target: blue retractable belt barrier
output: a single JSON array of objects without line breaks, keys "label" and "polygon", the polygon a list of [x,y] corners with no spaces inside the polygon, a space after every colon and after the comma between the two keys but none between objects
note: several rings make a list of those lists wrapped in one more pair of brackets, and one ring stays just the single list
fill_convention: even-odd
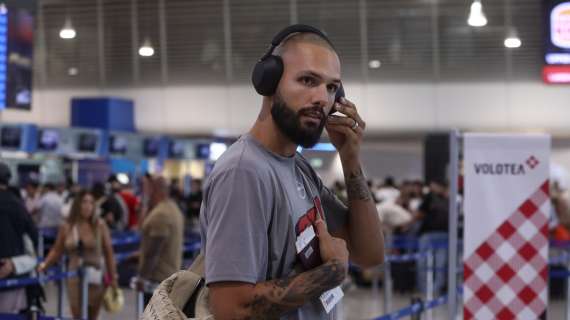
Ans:
[{"label": "blue retractable belt barrier", "polygon": [[442,296],[438,298],[431,301],[425,302],[420,302],[416,303],[392,313],[381,316],[373,319],[374,320],[393,320],[400,319],[431,309],[435,308],[439,306],[447,303],[447,296]]},{"label": "blue retractable belt barrier", "polygon": [[198,240],[197,242],[189,243],[191,244],[186,244],[184,247],[184,251],[188,253],[189,252],[196,252],[200,250],[201,248],[201,244]]},{"label": "blue retractable belt barrier", "polygon": [[385,256],[385,262],[401,262],[412,261],[420,259],[427,257],[430,254],[426,252],[422,252],[418,253],[409,254],[395,255],[389,255]]},{"label": "blue retractable belt barrier", "polygon": [[556,257],[549,258],[549,259],[548,263],[551,265],[556,264],[560,264],[568,262],[570,255],[566,253],[564,253]]},{"label": "blue retractable belt barrier", "polygon": [[[0,320],[27,320],[30,318],[26,315],[16,314],[0,314]],[[63,318],[49,316],[39,315],[38,320],[74,320],[71,318]]]},{"label": "blue retractable belt barrier", "polygon": [[118,236],[113,237],[112,241],[112,245],[115,246],[133,244],[139,243],[140,241],[140,235],[136,234],[128,234],[130,235],[122,236]]},{"label": "blue retractable belt barrier", "polygon": [[570,277],[570,271],[566,270],[550,270],[549,273],[549,277],[553,279],[557,279],[564,278],[564,279]]},{"label": "blue retractable belt barrier", "polygon": [[17,278],[2,280],[0,282],[0,288],[13,288],[22,287],[35,284],[43,284],[52,281],[56,281],[62,279],[74,277],[78,276],[78,271],[74,271],[64,272],[51,272],[45,275],[39,277],[29,278]]}]

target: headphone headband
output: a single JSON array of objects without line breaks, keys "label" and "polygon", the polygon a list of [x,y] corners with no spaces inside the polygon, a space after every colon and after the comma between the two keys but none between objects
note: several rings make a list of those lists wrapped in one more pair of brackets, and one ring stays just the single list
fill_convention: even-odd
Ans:
[{"label": "headphone headband", "polygon": [[[295,24],[285,28],[275,35],[271,42],[271,45],[265,54],[259,59],[254,67],[252,74],[252,82],[255,89],[260,95],[266,96],[270,96],[274,94],[284,70],[283,61],[279,56],[273,56],[274,49],[278,46],[290,35],[296,33],[313,33],[325,40],[335,51],[333,44],[323,32],[316,28],[308,25],[300,24]],[[339,98],[344,96],[344,91],[341,85],[336,95],[335,100],[338,100]]]},{"label": "headphone headband", "polygon": [[274,49],[286,39],[290,35],[296,33],[312,33],[317,35],[324,39],[331,47],[333,46],[331,42],[328,38],[323,32],[316,28],[309,25],[301,24],[295,24],[285,28],[275,35],[271,42],[271,46],[266,53],[260,60],[264,60],[273,53]]}]

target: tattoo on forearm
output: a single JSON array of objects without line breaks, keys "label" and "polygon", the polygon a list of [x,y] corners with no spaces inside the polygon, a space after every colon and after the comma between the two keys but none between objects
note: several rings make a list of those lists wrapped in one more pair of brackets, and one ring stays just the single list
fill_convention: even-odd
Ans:
[{"label": "tattoo on forearm", "polygon": [[347,175],[346,179],[347,192],[349,200],[358,200],[367,201],[372,199],[371,194],[364,176],[360,168],[356,171],[351,172]]},{"label": "tattoo on forearm", "polygon": [[326,291],[340,284],[344,279],[346,272],[344,265],[338,261],[330,261],[314,269],[286,279],[278,279],[260,284],[260,288],[256,288],[256,292],[253,299],[246,307],[251,315],[248,319],[277,319],[286,312],[297,308]]}]

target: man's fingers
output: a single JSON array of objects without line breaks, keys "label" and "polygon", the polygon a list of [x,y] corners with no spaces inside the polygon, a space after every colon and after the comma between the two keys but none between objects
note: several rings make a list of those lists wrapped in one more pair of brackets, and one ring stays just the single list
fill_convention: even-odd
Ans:
[{"label": "man's fingers", "polygon": [[326,224],[324,220],[319,217],[316,221],[315,224],[316,229],[318,237],[323,237],[330,236],[328,232]]}]

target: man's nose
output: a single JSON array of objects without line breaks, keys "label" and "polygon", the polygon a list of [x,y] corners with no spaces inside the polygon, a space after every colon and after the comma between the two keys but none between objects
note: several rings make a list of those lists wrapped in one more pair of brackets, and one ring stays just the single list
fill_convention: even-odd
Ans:
[{"label": "man's nose", "polygon": [[313,105],[317,105],[323,108],[327,106],[329,102],[330,97],[326,84],[322,84],[322,85],[315,87],[313,92],[312,101],[311,101]]}]

